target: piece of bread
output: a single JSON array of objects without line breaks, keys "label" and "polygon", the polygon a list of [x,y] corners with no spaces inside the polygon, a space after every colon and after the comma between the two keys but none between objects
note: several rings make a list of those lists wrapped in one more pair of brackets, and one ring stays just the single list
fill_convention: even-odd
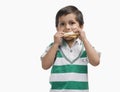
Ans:
[{"label": "piece of bread", "polygon": [[73,31],[65,33],[64,32],[64,37],[69,37],[74,38],[78,37],[79,34],[78,33],[74,33]]}]

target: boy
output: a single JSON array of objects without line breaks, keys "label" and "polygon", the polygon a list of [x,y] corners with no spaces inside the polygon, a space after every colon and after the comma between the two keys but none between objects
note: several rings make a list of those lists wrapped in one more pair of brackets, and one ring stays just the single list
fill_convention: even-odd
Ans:
[{"label": "boy", "polygon": [[57,31],[54,36],[54,41],[47,49],[45,53],[41,56],[42,64],[42,68],[45,69],[49,69],[52,65],[50,80],[51,85],[51,89],[50,92],[89,92],[87,70],[87,64],[89,63],[94,66],[97,66],[100,62],[100,57],[99,55],[89,42],[87,38],[86,37],[84,30],[83,32],[83,28],[84,22],[82,12],[77,8],[74,6],[66,6],[59,10],[56,15],[56,27]]}]

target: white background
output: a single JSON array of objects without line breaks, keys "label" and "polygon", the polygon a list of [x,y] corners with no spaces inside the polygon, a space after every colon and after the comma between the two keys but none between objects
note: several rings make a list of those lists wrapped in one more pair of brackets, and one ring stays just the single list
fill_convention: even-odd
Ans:
[{"label": "white background", "polygon": [[120,60],[119,49],[120,46],[119,41],[120,37],[119,33],[120,29],[120,19],[119,0],[0,0],[0,92],[49,92],[50,85],[49,84],[49,78],[50,70],[42,70],[41,65],[40,56],[44,51],[46,47],[53,41],[53,36],[56,31],[55,28],[55,16],[57,11],[64,6],[69,5],[74,5],[78,7],[83,13],[85,22],[84,29],[86,33],[87,37],[91,43],[97,50],[101,52],[101,61],[100,66],[94,67],[89,64],[89,82],[90,92],[120,92],[119,84],[120,82],[120,77],[119,72],[120,68],[119,64]]}]

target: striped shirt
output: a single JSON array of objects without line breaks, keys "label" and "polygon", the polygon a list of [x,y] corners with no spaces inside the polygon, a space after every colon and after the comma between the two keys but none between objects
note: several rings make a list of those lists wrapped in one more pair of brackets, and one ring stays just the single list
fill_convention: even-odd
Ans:
[{"label": "striped shirt", "polygon": [[[88,59],[85,49],[83,45],[83,43],[78,40],[76,40],[71,48],[63,41],[62,45],[60,45],[58,51],[57,50],[55,61],[53,65],[51,70],[50,81],[51,87],[50,92],[89,92],[88,89],[89,89],[88,84],[88,74],[87,65],[89,61],[88,60]],[[51,46],[50,44],[49,49]],[[47,51],[46,52],[47,54]]]}]

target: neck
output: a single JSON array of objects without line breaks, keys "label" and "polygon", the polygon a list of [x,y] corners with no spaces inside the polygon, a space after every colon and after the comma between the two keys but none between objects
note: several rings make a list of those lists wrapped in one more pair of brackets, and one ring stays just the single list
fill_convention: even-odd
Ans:
[{"label": "neck", "polygon": [[76,39],[71,39],[73,40],[67,40],[66,42],[70,48],[71,48],[73,44]]}]

